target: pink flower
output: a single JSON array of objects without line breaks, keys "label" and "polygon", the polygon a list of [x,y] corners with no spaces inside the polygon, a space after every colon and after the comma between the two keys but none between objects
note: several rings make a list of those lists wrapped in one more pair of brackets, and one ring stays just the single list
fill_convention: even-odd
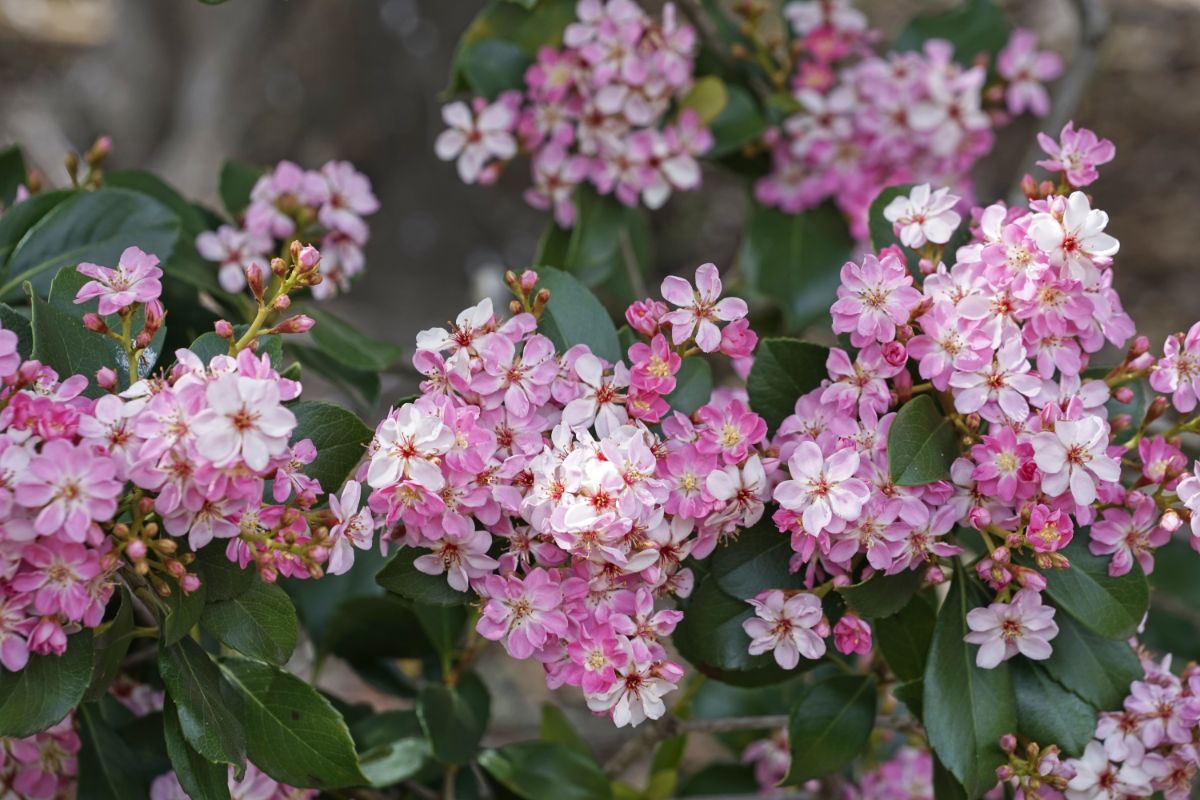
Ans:
[{"label": "pink flower", "polygon": [[848,655],[853,653],[866,656],[872,648],[872,634],[870,624],[850,611],[842,616],[834,627],[833,633],[835,642],[835,647],[841,654]]},{"label": "pink flower", "polygon": [[1087,194],[1074,190],[1064,203],[1055,204],[1051,212],[1041,212],[1034,215],[1027,232],[1042,251],[1049,255],[1053,263],[1066,266],[1066,277],[1091,285],[1097,280],[1096,269],[1097,263],[1114,255],[1119,251],[1119,242],[1104,231],[1108,223],[1108,213],[1098,209],[1092,209]]},{"label": "pink flower", "polygon": [[1059,420],[1052,431],[1044,431],[1034,435],[1035,462],[1042,474],[1042,488],[1049,496],[1056,497],[1069,491],[1077,505],[1087,506],[1096,500],[1096,482],[1115,483],[1120,479],[1120,464],[1106,453],[1109,431],[1108,423],[1097,416],[1087,416],[1077,421]]},{"label": "pink flower", "polygon": [[1034,474],[1034,448],[1029,441],[1020,441],[1011,427],[1002,425],[994,428],[992,435],[982,435],[982,443],[971,448],[971,458],[976,463],[970,477],[977,482],[979,492],[1010,504],[1016,496],[1020,487],[1030,481]]},{"label": "pink flower", "polygon": [[867,253],[861,267],[853,262],[846,263],[841,269],[841,283],[837,291],[838,300],[832,305],[833,329],[835,333],[850,332],[852,345],[860,347],[872,342],[892,342],[895,338],[897,326],[906,324],[912,311],[922,300],[922,294],[912,286],[912,276],[893,252],[880,259]]},{"label": "pink flower", "polygon": [[1200,391],[1200,322],[1196,322],[1185,336],[1174,335],[1167,338],[1164,345],[1164,356],[1155,365],[1149,379],[1152,387],[1159,392],[1172,394],[1172,403],[1180,413],[1190,413],[1195,409]]},{"label": "pink flower", "polygon": [[1110,763],[1105,747],[1099,741],[1092,741],[1087,745],[1082,758],[1066,761],[1067,765],[1073,769],[1075,774],[1069,781],[1065,793],[1066,800],[1122,800],[1129,797],[1148,797],[1153,793],[1148,775],[1137,765],[1129,762],[1119,765]]},{"label": "pink flower", "polygon": [[232,293],[241,292],[246,286],[246,269],[253,266],[260,270],[265,277],[270,270],[267,256],[274,243],[269,233],[235,229],[228,225],[222,225],[215,232],[207,231],[197,237],[195,245],[200,255],[207,260],[218,263],[218,281],[223,289]]},{"label": "pink flower", "polygon": [[361,486],[357,481],[350,480],[343,488],[340,496],[329,495],[329,507],[338,522],[330,529],[330,537],[334,543],[331,550],[328,565],[328,573],[339,576],[349,570],[353,564],[354,558],[353,548],[366,550],[372,547],[375,524],[370,510],[363,506],[360,510]]},{"label": "pink flower", "polygon": [[863,481],[853,477],[859,466],[859,454],[850,448],[839,450],[826,459],[819,446],[812,442],[805,441],[799,444],[789,460],[788,466],[791,479],[781,482],[774,491],[774,499],[784,508],[801,516],[805,532],[814,537],[824,531],[837,532],[856,519],[870,495],[870,490]]},{"label": "pink flower", "polygon": [[410,403],[391,413],[378,427],[375,436],[376,448],[370,462],[367,477],[368,485],[377,489],[408,479],[434,493],[445,485],[445,479],[437,462],[439,457],[448,451],[454,442],[454,434],[438,417],[424,412],[415,405]]},{"label": "pink flower", "polygon": [[1102,519],[1093,523],[1090,532],[1089,550],[1094,555],[1112,555],[1108,570],[1110,576],[1117,577],[1129,573],[1135,559],[1146,574],[1152,573],[1154,566],[1153,550],[1170,541],[1170,532],[1158,525],[1159,513],[1156,501],[1141,492],[1130,492],[1126,499],[1127,508],[1107,508],[1102,513]]},{"label": "pink flower", "polygon": [[1109,139],[1099,139],[1095,133],[1085,128],[1075,129],[1073,121],[1068,121],[1062,130],[1058,143],[1044,133],[1038,133],[1038,142],[1049,158],[1036,163],[1051,172],[1062,172],[1073,187],[1079,188],[1092,184],[1098,177],[1098,166],[1112,161],[1115,156],[1115,147]]},{"label": "pink flower", "polygon": [[496,575],[488,575],[484,580],[482,593],[487,600],[476,628],[483,637],[493,641],[503,640],[508,653],[515,658],[522,659],[529,657],[550,643],[550,636],[564,636],[568,629],[568,621],[560,607],[562,600],[562,588],[553,575],[540,567],[530,571],[523,580],[515,576],[506,578]]},{"label": "pink flower", "polygon": [[1035,375],[1029,375],[1030,366],[1020,340],[1012,339],[1006,341],[992,359],[975,368],[969,361],[959,362],[948,384],[955,390],[955,409],[964,414],[979,412],[987,421],[999,423],[1006,417],[1016,422],[1023,422],[1029,415],[1028,399],[1041,393],[1042,383]]},{"label": "pink flower", "polygon": [[633,302],[626,310],[625,317],[630,327],[634,330],[646,336],[654,336],[658,331],[663,319],[669,313],[669,309],[664,302],[652,299],[647,299]]},{"label": "pink flower", "polygon": [[696,446],[699,451],[706,454],[720,455],[726,465],[741,463],[746,457],[749,448],[762,442],[766,436],[767,426],[762,417],[750,411],[742,402],[734,400],[721,410],[711,404],[703,405],[696,413],[696,418],[705,425]]},{"label": "pink flower", "polygon": [[573,665],[568,671],[568,682],[580,686],[587,695],[605,694],[610,691],[616,680],[616,671],[626,666],[630,657],[627,649],[623,647],[609,625],[590,625],[583,628],[578,636],[567,645],[567,652]]},{"label": "pink flower", "polygon": [[5,597],[0,597],[0,662],[9,672],[19,672],[26,666],[29,656],[29,649],[27,638],[35,623],[35,619],[29,616],[26,609],[30,601],[29,595],[16,592],[7,592]]},{"label": "pink flower", "polygon": [[0,329],[0,379],[5,379],[15,374],[21,362],[21,358],[18,349],[19,340],[17,334],[10,330]]},{"label": "pink flower", "polygon": [[649,344],[638,342],[629,348],[628,356],[632,365],[630,371],[630,384],[634,389],[665,395],[674,391],[676,384],[675,376],[682,364],[682,358],[672,350],[665,337],[658,333]]},{"label": "pink flower", "polygon": [[1039,503],[1033,507],[1026,533],[1027,540],[1035,552],[1042,553],[1054,552],[1066,546],[1073,537],[1074,527],[1070,516],[1061,510],[1051,511],[1047,506]]},{"label": "pink flower", "polygon": [[1052,654],[1050,642],[1058,633],[1058,627],[1053,620],[1056,610],[1052,607],[1043,605],[1040,593],[1023,588],[1015,594],[1011,603],[994,603],[985,608],[976,608],[967,613],[966,619],[970,632],[963,637],[966,642],[981,645],[975,661],[980,668],[991,669],[1019,653],[1033,660],[1044,660]]},{"label": "pink flower", "polygon": [[91,448],[85,445],[76,446],[65,440],[57,439],[43,445],[41,453],[32,459],[27,472],[19,478],[15,488],[14,497],[17,503],[31,510],[38,510],[34,523],[35,530],[44,537],[60,533],[72,542],[83,542],[88,535],[94,521],[104,521],[113,518],[123,486],[116,478],[116,465],[110,457],[94,454]]},{"label": "pink flower", "polygon": [[1016,115],[1028,110],[1038,116],[1043,116],[1049,112],[1050,100],[1043,83],[1057,78],[1062,72],[1061,60],[1056,53],[1037,50],[1038,37],[1034,32],[1024,29],[1015,29],[1007,44],[998,54],[996,65],[997,72],[1008,84],[1004,93],[1009,113]]},{"label": "pink flower", "polygon": [[905,246],[915,249],[921,248],[926,242],[943,245],[948,242],[961,221],[961,216],[953,210],[960,198],[949,193],[949,189],[945,187],[932,191],[928,182],[913,187],[909,195],[894,198],[884,209],[884,217],[892,223],[896,234]]},{"label": "pink flower", "polygon": [[279,385],[275,380],[251,377],[231,372],[222,374],[209,382],[205,390],[206,408],[196,415],[192,426],[195,433],[197,451],[219,468],[241,462],[256,473],[264,470],[272,460],[288,454],[288,439],[296,424],[296,418],[291,411],[281,405]]},{"label": "pink flower", "polygon": [[743,622],[743,628],[752,640],[747,651],[753,656],[772,651],[777,664],[784,669],[793,669],[798,665],[800,656],[813,660],[821,658],[826,652],[825,641],[813,631],[822,623],[823,613],[820,599],[813,594],[801,592],[788,597],[782,590],[766,590],[747,602],[755,609],[755,616]]},{"label": "pink flower", "polygon": [[61,614],[72,620],[81,620],[92,602],[88,583],[100,574],[101,570],[98,551],[89,549],[80,544],[47,538],[38,543],[26,545],[21,552],[23,561],[32,569],[18,573],[13,580],[13,587],[19,592],[26,592],[32,594],[34,607],[41,615]]},{"label": "pink flower", "polygon": [[744,300],[737,298],[718,299],[723,288],[715,264],[705,263],[696,270],[696,290],[684,279],[674,276],[665,277],[661,287],[663,297],[679,309],[665,315],[664,321],[671,324],[673,344],[681,345],[695,334],[697,347],[704,352],[712,353],[719,349],[721,342],[720,330],[715,321],[731,322],[745,317],[749,310]]},{"label": "pink flower", "polygon": [[490,105],[480,104],[473,110],[464,102],[453,102],[442,108],[442,116],[449,129],[441,133],[436,142],[436,155],[445,162],[457,159],[458,172],[464,183],[475,183],[489,162],[494,159],[509,160],[517,154],[517,144],[512,132],[516,119],[510,104],[501,100]]},{"label": "pink flower", "polygon": [[444,536],[431,545],[433,553],[415,558],[414,567],[424,573],[434,575],[446,574],[448,584],[457,591],[464,592],[475,582],[499,566],[498,562],[487,555],[493,539],[486,531],[471,529],[465,533],[446,531]]},{"label": "pink flower", "polygon": [[158,258],[135,247],[128,247],[121,254],[118,265],[114,270],[90,263],[82,263],[77,266],[77,271],[91,278],[77,293],[74,302],[78,304],[99,297],[98,311],[102,316],[119,312],[136,302],[146,303],[159,297],[162,290],[160,279],[163,273],[158,266]]}]

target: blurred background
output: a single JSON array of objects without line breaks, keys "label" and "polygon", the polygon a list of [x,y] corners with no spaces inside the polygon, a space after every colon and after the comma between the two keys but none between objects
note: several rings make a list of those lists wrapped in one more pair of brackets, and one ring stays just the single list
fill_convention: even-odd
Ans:
[{"label": "blurred background", "polygon": [[[480,295],[496,293],[503,268],[527,266],[548,218],[522,202],[525,174],[509,174],[497,188],[468,187],[433,154],[433,140],[442,128],[439,101],[457,38],[482,3],[471,0],[237,0],[211,7],[192,0],[0,0],[0,145],[18,143],[51,182],[63,182],[62,155],[108,133],[115,142],[112,167],[141,167],[157,172],[188,195],[215,204],[219,167],[229,157],[267,166],[285,157],[314,168],[331,158],[347,158],[370,176],[383,207],[371,221],[367,274],[334,309],[375,337],[409,348],[418,329],[443,324]],[[1200,196],[1200,0],[1102,0],[1111,15],[1109,32],[1075,120],[1116,141],[1119,156],[1094,188],[1098,204],[1113,216],[1110,229],[1123,243],[1115,278],[1129,311],[1156,343],[1200,317],[1200,293],[1196,289]],[[734,259],[746,209],[746,191],[738,179],[709,170],[704,191],[676,197],[653,218],[658,272],[689,272],[706,260],[727,268]],[[533,724],[544,688],[538,665],[500,658],[484,668],[497,707],[493,714],[514,732]],[[1035,29],[1069,61],[1078,34],[1071,0],[1016,0],[1003,3],[1014,21]],[[1004,196],[1012,186],[1037,124],[1023,122],[1000,130],[997,151],[980,165],[979,196]],[[954,4],[915,0],[862,0],[861,5],[886,34],[894,34],[913,13]],[[588,719],[577,692],[559,692],[557,697],[580,723]],[[613,742],[616,732],[604,721],[588,730]]]}]

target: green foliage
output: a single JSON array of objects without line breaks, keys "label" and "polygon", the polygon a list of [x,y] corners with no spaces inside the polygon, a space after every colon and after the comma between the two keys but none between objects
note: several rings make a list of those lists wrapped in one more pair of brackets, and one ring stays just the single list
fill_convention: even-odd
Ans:
[{"label": "green foliage", "polygon": [[938,409],[930,395],[919,395],[901,407],[889,431],[887,447],[890,473],[897,486],[918,486],[949,477],[949,468],[958,454],[958,442],[953,425]]},{"label": "green foliage", "polygon": [[177,643],[160,650],[158,662],[159,671],[167,691],[177,708],[181,733],[188,744],[209,761],[242,767],[245,761],[249,731],[245,731],[241,722],[223,698],[222,692],[225,687],[219,670],[202,647],[190,638],[185,638]]},{"label": "green foliage", "polygon": [[373,435],[373,431],[351,412],[331,403],[319,401],[300,401],[291,405],[290,409],[297,419],[297,424],[292,436],[293,443],[309,438],[317,449],[317,458],[305,468],[305,473],[320,482],[322,489],[328,493],[337,493],[365,452],[366,447]]},{"label": "green foliage", "polygon": [[79,752],[77,797],[81,800],[123,800],[129,798],[146,796],[146,787],[138,768],[138,756],[120,734],[107,723],[97,703],[85,703],[79,710],[81,748]]},{"label": "green foliage", "polygon": [[451,765],[465,764],[475,756],[488,721],[488,706],[471,703],[457,687],[431,684],[424,687],[419,694],[417,704],[417,716],[438,761]]},{"label": "green foliage", "polygon": [[163,718],[164,739],[171,764],[185,792],[195,800],[226,800],[230,797],[226,766],[208,760],[198,753],[185,738],[174,701],[169,697],[164,701]]},{"label": "green foliage", "polygon": [[539,330],[553,342],[560,353],[577,344],[585,344],[599,357],[612,362],[620,360],[621,352],[616,329],[608,313],[596,297],[574,276],[561,270],[543,266],[536,268],[539,276],[537,290],[544,288],[551,292],[550,299],[540,319]]},{"label": "green foliage", "polygon": [[897,613],[905,607],[921,585],[923,569],[905,571],[892,575],[877,573],[867,580],[860,583],[838,588],[839,592],[849,607],[868,618],[887,617]]},{"label": "green foliage", "polygon": [[676,376],[677,381],[675,390],[664,398],[671,408],[688,415],[692,414],[711,399],[713,388],[713,378],[712,369],[707,361],[699,357],[689,357],[682,362],[681,367]]},{"label": "green foliage", "polygon": [[1011,668],[1016,704],[1019,731],[1034,741],[1058,744],[1067,755],[1078,757],[1092,738],[1096,725],[1096,709],[1053,679],[1041,666],[1024,659],[1014,659]]},{"label": "green foliage", "polygon": [[26,182],[27,170],[24,158],[20,148],[13,146],[0,150],[0,201],[6,211],[13,203],[19,188]]},{"label": "green foliage", "polygon": [[788,568],[792,550],[789,536],[779,531],[767,517],[756,525],[739,533],[735,541],[719,546],[710,558],[709,565],[710,576],[722,592],[743,600],[751,598],[766,589],[798,589],[803,587],[803,573],[790,573]]},{"label": "green foliage", "polygon": [[298,636],[298,623],[296,611],[286,592],[277,585],[256,581],[247,590],[232,598],[204,606],[199,622],[223,644],[249,657],[281,665],[287,662],[295,648]]},{"label": "green foliage", "polygon": [[[469,90],[476,94],[492,96],[501,88],[517,88],[522,84],[513,82],[518,76],[515,70],[515,52],[519,51],[532,61],[541,46],[560,44],[565,26],[575,19],[575,3],[569,0],[489,0],[460,38],[454,57],[450,82],[444,94],[451,95]],[[493,41],[505,42],[506,58],[499,58]],[[507,82],[502,84],[498,77],[486,71],[489,67],[500,71]],[[473,50],[484,47],[485,56],[473,55]]]},{"label": "green foliage", "polygon": [[893,245],[901,245],[894,232],[893,224],[884,217],[883,212],[887,205],[893,200],[898,197],[906,196],[911,193],[914,184],[903,184],[884,188],[872,203],[869,210],[869,227],[871,246],[876,252]]},{"label": "green foliage", "polygon": [[218,187],[223,206],[230,216],[236,219],[241,215],[249,204],[251,191],[263,172],[260,168],[233,160],[225,162],[221,169]]},{"label": "green foliage", "polygon": [[376,580],[380,586],[408,600],[431,605],[459,605],[469,602],[474,594],[467,592],[459,592],[448,585],[444,575],[436,576],[420,572],[413,565],[414,560],[424,552],[414,548],[402,548],[377,575]]},{"label": "green foliage", "polygon": [[945,11],[925,14],[913,18],[897,38],[893,46],[896,51],[919,50],[927,40],[945,39],[955,46],[954,58],[961,64],[969,67],[980,53],[993,59],[1007,42],[1010,35],[1010,29],[1001,11],[992,0],[964,0],[961,6]]},{"label": "green foliage", "polygon": [[924,675],[936,618],[936,609],[927,598],[919,595],[914,597],[894,615],[872,621],[875,642],[892,672],[902,681],[916,681]]},{"label": "green foliage", "polygon": [[60,656],[31,655],[25,668],[16,674],[0,667],[0,736],[22,738],[48,728],[62,720],[71,709],[79,705],[91,681],[93,662],[93,637],[91,631],[85,630],[68,637],[67,650]]},{"label": "green foliage", "polygon": [[876,685],[873,677],[860,675],[836,675],[815,683],[791,710],[788,729],[792,760],[786,782],[794,784],[832,773],[847,765],[865,748],[875,721],[876,705]]},{"label": "green foliage", "polygon": [[758,140],[770,125],[751,93],[738,84],[725,84],[726,102],[717,117],[710,123],[709,127],[714,139],[713,147],[704,155],[710,159],[716,159],[735,154],[745,146]]},{"label": "green foliage", "polygon": [[1060,551],[1070,560],[1070,568],[1046,571],[1047,594],[1059,608],[1064,610],[1096,634],[1109,639],[1125,639],[1134,634],[1149,606],[1149,587],[1141,568],[1135,561],[1130,572],[1116,579],[1108,574],[1109,559],[1092,555],[1087,549],[1087,530],[1080,530],[1069,546]]},{"label": "green foliage", "polygon": [[592,758],[562,744],[544,741],[525,741],[486,751],[480,756],[480,764],[499,782],[518,796],[530,800],[601,800],[611,797],[611,789],[603,772]]},{"label": "green foliage", "polygon": [[370,372],[383,371],[394,365],[402,356],[402,350],[394,345],[374,339],[360,332],[351,325],[327,311],[314,307],[308,307],[303,311],[316,322],[311,332],[312,340],[321,351],[352,369]]},{"label": "green foliage", "polygon": [[772,433],[786,417],[793,414],[796,401],[803,395],[818,387],[827,376],[826,363],[829,351],[826,347],[786,338],[770,338],[761,340],[757,348],[755,361],[747,380],[747,387],[751,408],[765,419]]}]

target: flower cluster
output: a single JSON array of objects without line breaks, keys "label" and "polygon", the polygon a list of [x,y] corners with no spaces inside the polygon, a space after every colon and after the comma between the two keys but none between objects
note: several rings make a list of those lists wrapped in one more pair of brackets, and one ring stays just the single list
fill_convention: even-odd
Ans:
[{"label": "flower cluster", "polygon": [[1007,103],[1007,112],[1045,114],[1049,103],[1042,84],[1059,76],[1061,64],[1056,55],[1038,51],[1035,34],[1018,29],[996,60],[996,84],[989,87],[986,65],[963,67],[953,59],[953,46],[942,40],[930,40],[921,51],[876,55],[869,46],[880,35],[869,29],[865,17],[842,0],[799,0],[784,7],[801,53],[792,68],[792,94],[797,110],[767,136],[773,162],[772,171],[755,186],[759,202],[795,214],[832,198],[849,219],[856,239],[867,239],[867,209],[883,187],[902,182],[935,181],[965,190],[970,167],[993,148],[995,125],[1007,116],[999,104]]},{"label": "flower cluster", "polygon": [[[401,544],[424,552],[413,563],[422,573],[445,574],[451,588],[476,591],[485,601],[477,629],[485,638],[502,641],[510,656],[540,660],[551,686],[581,686],[593,711],[610,714],[617,725],[634,724],[664,713],[662,697],[683,675],[659,641],[676,627],[681,611],[655,609],[656,596],[690,594],[694,578],[684,559],[706,557],[724,534],[753,524],[762,516],[774,462],[762,452],[767,426],[735,393],[720,394],[688,416],[667,409],[683,359],[719,352],[741,358],[753,349],[756,337],[744,326],[745,302],[720,296],[722,287],[714,265],[699,268],[695,287],[676,277],[663,282],[664,301],[644,300],[629,308],[628,320],[644,340],[630,347],[626,360],[610,364],[581,344],[560,353],[538,326],[548,298],[531,271],[508,279],[518,298],[511,319],[497,319],[489,300],[463,312],[452,327],[419,333],[413,364],[425,375],[420,399],[394,410],[380,423],[358,477],[372,488],[368,507]],[[661,421],[661,434],[647,425]]]},{"label": "flower cluster", "polygon": [[201,233],[196,240],[196,248],[204,258],[218,264],[218,281],[225,291],[236,293],[246,288],[248,272],[256,272],[260,277],[269,275],[272,256],[286,253],[290,243],[298,240],[319,242],[321,279],[310,284],[315,299],[327,299],[349,290],[351,280],[364,269],[363,248],[369,239],[369,228],[364,218],[380,208],[368,178],[346,161],[329,161],[318,171],[304,169],[291,161],[283,161],[254,184],[241,226],[221,225],[217,230]]},{"label": "flower cluster", "polygon": [[81,740],[75,731],[73,714],[47,730],[22,739],[0,738],[0,788],[5,789],[5,796],[33,800],[64,800],[75,796],[76,777]]},{"label": "flower cluster", "polygon": [[640,201],[652,209],[662,206],[673,191],[695,189],[702,179],[696,158],[712,146],[712,137],[693,110],[685,110],[673,121],[667,121],[674,104],[692,88],[695,30],[678,20],[673,5],[667,2],[660,20],[651,19],[634,0],[579,0],[576,21],[567,27],[562,48],[544,47],[524,75],[524,92],[508,91],[491,103],[483,98],[450,103],[442,111],[447,128],[436,141],[436,153],[442,160],[455,160],[464,183],[493,183],[504,166],[522,151],[531,155],[532,186],[526,193],[527,202],[540,209],[551,209],[560,226],[572,227],[576,211],[573,197],[577,186],[586,183],[632,207]]}]

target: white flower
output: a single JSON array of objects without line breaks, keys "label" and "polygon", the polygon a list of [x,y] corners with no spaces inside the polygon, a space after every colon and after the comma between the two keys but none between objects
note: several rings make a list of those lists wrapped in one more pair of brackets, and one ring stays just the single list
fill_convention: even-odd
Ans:
[{"label": "white flower", "polygon": [[1082,758],[1068,760],[1066,764],[1074,768],[1075,776],[1068,782],[1065,794],[1067,800],[1123,800],[1128,797],[1146,797],[1152,793],[1149,776],[1138,766],[1127,763],[1119,766],[1111,763],[1103,745],[1097,741],[1092,741],[1087,746]]},{"label": "white flower", "polygon": [[330,530],[330,537],[334,540],[326,570],[333,575],[343,574],[352,567],[354,560],[353,548],[367,550],[372,546],[375,523],[370,510],[364,507],[360,509],[361,493],[361,485],[356,481],[351,480],[346,483],[340,497],[330,494],[329,499],[329,507],[338,521]]},{"label": "white flower", "polygon": [[991,669],[1019,653],[1031,659],[1040,660],[1048,658],[1053,653],[1049,641],[1057,635],[1058,627],[1053,620],[1056,610],[1052,607],[1043,605],[1039,593],[1029,589],[1023,589],[1015,593],[1012,604],[994,603],[985,608],[975,608],[967,614],[966,620],[971,632],[964,637],[965,642],[981,645],[976,658],[976,664],[983,669]]},{"label": "white flower", "polygon": [[1090,208],[1090,201],[1083,191],[1075,191],[1067,199],[1060,217],[1054,214],[1043,212],[1034,215],[1027,232],[1040,249],[1047,253],[1056,263],[1065,265],[1067,276],[1091,286],[1098,275],[1094,263],[1097,258],[1106,258],[1115,255],[1119,249],[1119,241],[1103,231],[1109,222],[1107,212]]},{"label": "white flower", "polygon": [[511,132],[516,119],[513,110],[503,102],[496,102],[483,109],[476,117],[466,103],[459,101],[446,105],[442,111],[443,120],[450,128],[441,133],[435,143],[435,151],[439,158],[446,161],[457,159],[457,166],[460,177],[466,184],[474,183],[492,158],[507,160],[517,155],[517,143]]},{"label": "white flower", "polygon": [[229,466],[240,458],[252,471],[263,471],[272,459],[287,453],[289,437],[296,424],[295,416],[280,404],[279,386],[275,381],[244,376],[236,373],[225,373],[212,380],[206,388],[207,407],[196,416],[192,425],[199,454],[218,467]]},{"label": "white flower", "polygon": [[1058,496],[1069,490],[1078,505],[1089,505],[1096,500],[1096,481],[1111,483],[1120,480],[1120,464],[1106,453],[1109,429],[1107,422],[1094,414],[1075,421],[1064,420],[1056,421],[1054,431],[1042,431],[1031,438],[1035,451],[1035,462],[1042,475],[1042,488],[1048,495]]},{"label": "white flower", "polygon": [[798,593],[788,598],[782,590],[775,589],[763,592],[746,602],[754,606],[756,616],[743,622],[743,629],[752,639],[748,651],[752,656],[772,651],[778,666],[789,670],[796,667],[801,655],[810,660],[820,659],[826,651],[825,641],[812,630],[821,624],[823,613],[820,599],[811,593]]},{"label": "white flower", "polygon": [[431,543],[432,553],[414,559],[414,567],[423,573],[433,575],[447,574],[447,583],[457,591],[464,592],[468,590],[471,580],[486,575],[499,566],[498,562],[486,555],[492,541],[491,536],[484,530],[473,530],[465,535],[456,535],[448,531],[440,540]]},{"label": "white flower", "polygon": [[760,520],[764,511],[764,500],[767,495],[767,484],[765,472],[758,454],[749,457],[741,469],[736,465],[727,465],[722,469],[713,471],[706,479],[706,488],[713,497],[728,505],[715,515],[713,521],[727,522],[736,521],[737,526],[744,528],[752,526]]},{"label": "white flower", "polygon": [[625,668],[617,670],[615,683],[608,691],[598,695],[588,695],[587,700],[588,708],[594,712],[609,712],[616,727],[636,726],[646,719],[657,719],[663,716],[667,710],[661,697],[676,688],[675,684],[655,675],[652,668],[637,663],[636,659],[630,658]]},{"label": "white flower", "polygon": [[380,424],[375,437],[377,448],[368,467],[367,481],[370,486],[377,489],[398,483],[406,478],[432,492],[439,491],[446,482],[436,459],[447,452],[454,443],[454,433],[436,416],[420,409],[413,403],[402,407]]},{"label": "white flower", "polygon": [[853,476],[859,467],[860,459],[856,451],[851,448],[839,450],[826,459],[817,444],[805,441],[799,444],[788,462],[791,479],[780,483],[774,491],[774,499],[784,508],[801,515],[804,528],[808,534],[815,536],[826,530],[836,533],[844,529],[847,522],[855,519],[870,496],[870,490],[863,481]]},{"label": "white flower", "polygon": [[902,244],[914,249],[919,248],[928,241],[937,244],[947,244],[961,221],[960,215],[953,210],[960,198],[949,193],[949,189],[944,187],[932,192],[929,184],[915,185],[909,195],[894,198],[884,209],[884,217],[892,224]]},{"label": "white flower", "polygon": [[585,353],[574,362],[574,370],[583,394],[567,404],[562,413],[562,421],[573,429],[587,428],[595,424],[596,432],[602,437],[606,437],[628,422],[628,415],[623,405],[619,403],[620,391],[629,385],[628,369],[618,362],[611,377],[605,377],[603,367],[599,359],[590,353]]}]

